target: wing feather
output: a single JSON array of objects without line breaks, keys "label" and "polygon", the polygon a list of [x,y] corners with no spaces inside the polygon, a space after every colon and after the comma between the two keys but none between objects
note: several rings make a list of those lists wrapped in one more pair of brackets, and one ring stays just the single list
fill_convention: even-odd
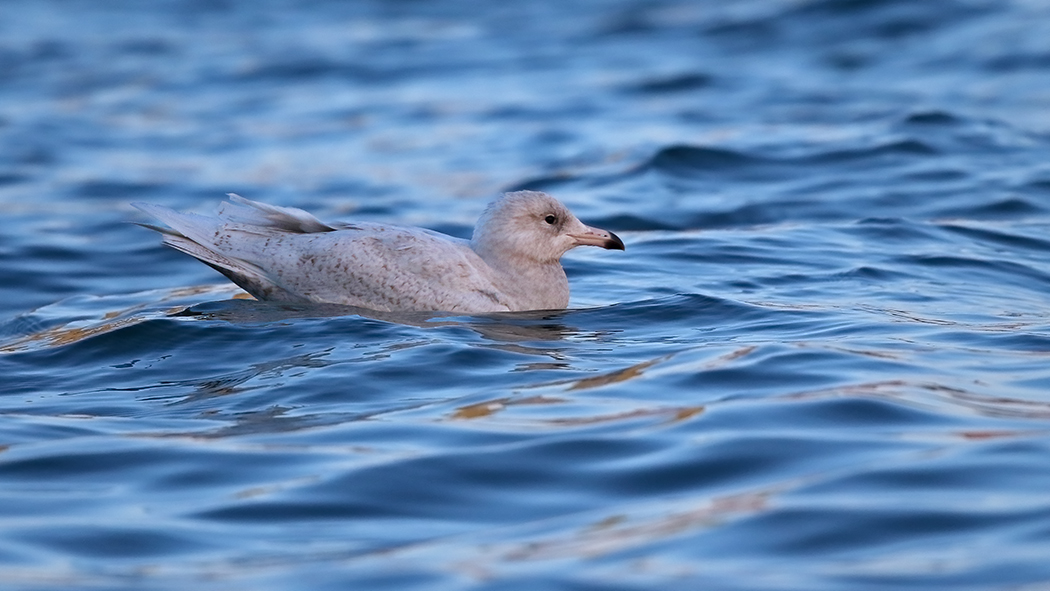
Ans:
[{"label": "wing feather", "polygon": [[218,217],[181,213],[163,206],[140,203],[132,204],[172,229],[145,225],[164,234],[165,244],[207,263],[259,299],[302,302],[309,301],[354,305],[378,310],[503,311],[512,308],[495,284],[491,269],[471,250],[467,242],[423,229],[364,223],[334,227],[321,222],[303,210],[270,206],[231,195],[232,204],[225,204]]}]

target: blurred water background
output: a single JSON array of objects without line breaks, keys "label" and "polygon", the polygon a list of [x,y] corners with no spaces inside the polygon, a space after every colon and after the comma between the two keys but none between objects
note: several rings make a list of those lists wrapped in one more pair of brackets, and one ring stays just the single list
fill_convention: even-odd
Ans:
[{"label": "blurred water background", "polygon": [[[4,0],[0,19],[0,587],[14,590],[517,589],[1050,589],[1050,4],[1039,0],[536,0],[528,2],[414,1]],[[227,191],[334,219],[389,220],[466,236],[486,202],[503,190],[544,189],[564,200],[585,222],[617,231],[628,245],[625,253],[578,249],[565,258],[574,293],[569,311],[487,317],[379,318],[334,307],[285,306],[247,300],[214,271],[159,244],[131,200],[211,213]]]}]

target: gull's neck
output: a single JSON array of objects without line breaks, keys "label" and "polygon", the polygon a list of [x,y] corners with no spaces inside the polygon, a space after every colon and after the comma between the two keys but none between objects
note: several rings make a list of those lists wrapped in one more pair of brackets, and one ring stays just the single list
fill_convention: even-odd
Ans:
[{"label": "gull's neck", "polygon": [[495,282],[500,291],[512,298],[512,310],[562,309],[568,305],[569,295],[568,279],[559,261],[541,262],[520,257],[502,255],[484,247],[485,245],[471,241],[471,247],[493,272]]}]

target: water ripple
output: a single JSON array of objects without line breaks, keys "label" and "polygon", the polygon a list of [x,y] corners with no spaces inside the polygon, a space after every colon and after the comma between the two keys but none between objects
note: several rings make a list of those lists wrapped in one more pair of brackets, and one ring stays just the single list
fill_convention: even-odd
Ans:
[{"label": "water ripple", "polygon": [[[116,7],[95,3],[9,0],[0,33],[0,306],[0,586],[23,589],[800,589],[1030,589],[1050,579],[1047,463],[1050,429],[1048,209],[1047,8],[1039,2],[855,0],[700,2],[630,0],[509,3],[426,2],[166,2]],[[127,202],[146,199],[184,210],[208,211],[227,192],[316,212],[320,217],[418,224],[466,238],[488,199],[504,188],[550,189],[586,222],[615,230],[628,245],[622,258],[578,248],[563,258],[573,291],[569,310],[473,316],[380,313],[341,306],[292,305],[247,299],[212,270],[157,243]]]}]

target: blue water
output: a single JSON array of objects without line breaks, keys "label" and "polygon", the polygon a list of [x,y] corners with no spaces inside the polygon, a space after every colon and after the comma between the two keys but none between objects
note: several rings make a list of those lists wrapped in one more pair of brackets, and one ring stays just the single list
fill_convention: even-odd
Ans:
[{"label": "blue water", "polygon": [[[0,588],[21,590],[534,589],[872,589],[1050,589],[1050,4],[1032,0],[856,0],[423,2],[6,0],[0,17]],[[250,301],[210,268],[162,246],[128,202],[140,200],[211,213],[227,191],[330,218],[393,221],[465,236],[490,197],[516,187],[548,190],[570,205],[582,220],[620,234],[626,253],[578,249],[564,259],[574,294],[569,311],[466,317],[376,315],[332,306],[293,306]]]}]

